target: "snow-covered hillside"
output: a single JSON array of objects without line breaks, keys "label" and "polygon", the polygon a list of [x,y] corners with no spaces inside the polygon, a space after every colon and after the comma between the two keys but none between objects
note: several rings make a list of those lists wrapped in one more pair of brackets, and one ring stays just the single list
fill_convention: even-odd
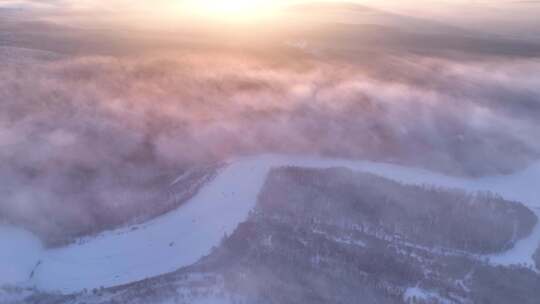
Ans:
[{"label": "snow-covered hillside", "polygon": [[[232,233],[240,222],[245,220],[257,201],[257,197],[271,168],[283,166],[296,166],[316,168],[345,167],[353,170],[370,172],[409,184],[429,184],[446,187],[461,188],[470,191],[493,191],[507,199],[520,201],[531,207],[540,207],[540,189],[533,184],[540,179],[540,163],[516,174],[475,179],[452,177],[420,169],[380,163],[311,157],[301,157],[277,155],[238,158],[221,170],[216,178],[205,186],[187,203],[176,210],[145,224],[103,233],[94,238],[65,247],[51,250],[43,250],[32,235],[5,227],[0,229],[0,247],[12,249],[6,254],[0,252],[0,284],[26,284],[45,291],[59,291],[63,293],[70,293],[88,289],[120,285],[171,272],[195,262],[209,253],[213,247],[219,244],[224,235]],[[519,242],[516,247],[503,255],[492,258],[493,262],[504,264],[530,263],[532,254],[540,242],[540,226],[536,227],[534,234]]]}]

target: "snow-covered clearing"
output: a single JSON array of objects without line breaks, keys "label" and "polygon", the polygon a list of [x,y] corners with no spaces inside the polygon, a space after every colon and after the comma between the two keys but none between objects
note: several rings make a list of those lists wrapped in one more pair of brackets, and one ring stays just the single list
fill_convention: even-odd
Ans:
[{"label": "snow-covered clearing", "polygon": [[[218,245],[225,234],[231,234],[240,222],[245,220],[257,201],[257,197],[271,168],[283,166],[296,166],[316,168],[343,167],[358,171],[366,171],[409,184],[428,184],[445,187],[460,188],[470,191],[492,191],[507,199],[520,201],[532,207],[540,207],[540,188],[536,184],[540,177],[540,163],[516,174],[475,179],[452,177],[420,169],[382,163],[298,156],[265,155],[235,159],[220,171],[215,179],[201,189],[196,196],[176,210],[142,225],[106,232],[84,242],[53,250],[43,250],[32,235],[6,227],[0,229],[0,285],[24,283],[42,290],[69,293],[95,288],[116,286],[171,272],[195,262]],[[491,258],[495,262],[502,264],[513,264],[530,263],[532,254],[540,242],[540,224],[531,236],[519,242],[515,248],[504,254]],[[9,248],[6,255],[4,248]]]}]

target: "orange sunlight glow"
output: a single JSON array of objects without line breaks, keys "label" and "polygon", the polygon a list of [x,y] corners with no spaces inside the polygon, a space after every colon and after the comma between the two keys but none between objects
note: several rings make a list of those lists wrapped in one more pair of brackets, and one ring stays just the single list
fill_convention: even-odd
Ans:
[{"label": "orange sunlight glow", "polygon": [[192,0],[189,5],[194,12],[198,15],[216,20],[240,22],[253,21],[270,18],[276,13],[280,6],[280,1],[264,0]]}]

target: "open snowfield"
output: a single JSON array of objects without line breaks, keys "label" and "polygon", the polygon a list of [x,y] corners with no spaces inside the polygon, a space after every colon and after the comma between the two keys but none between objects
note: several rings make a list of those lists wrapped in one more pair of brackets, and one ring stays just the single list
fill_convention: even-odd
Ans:
[{"label": "open snowfield", "polygon": [[[120,285],[171,272],[193,263],[209,253],[213,247],[218,245],[225,234],[231,234],[240,222],[244,221],[256,203],[258,195],[271,168],[290,165],[315,168],[344,167],[359,171],[366,171],[409,184],[428,184],[445,187],[459,188],[469,191],[491,191],[499,194],[506,199],[520,201],[533,208],[540,208],[540,188],[536,185],[540,177],[540,162],[523,171],[510,175],[472,179],[453,177],[420,169],[381,163],[310,157],[301,157],[277,155],[264,155],[235,159],[218,173],[216,178],[202,188],[196,196],[176,210],[144,224],[108,232],[69,246],[52,250],[44,250],[36,239],[30,234],[10,227],[0,227],[0,284],[23,284],[33,286],[45,291],[58,291],[64,293],[71,293],[87,289]],[[505,265],[526,263],[532,264],[531,256],[540,242],[540,224],[530,236],[519,242],[514,248],[503,254],[490,257],[492,262]]]}]

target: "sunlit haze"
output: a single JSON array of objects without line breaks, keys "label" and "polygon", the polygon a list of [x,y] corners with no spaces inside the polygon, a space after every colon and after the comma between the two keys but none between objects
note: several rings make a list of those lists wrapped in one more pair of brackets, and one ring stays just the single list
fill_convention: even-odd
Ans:
[{"label": "sunlit haze", "polygon": [[[290,21],[295,18],[282,12],[292,5],[314,2],[307,0],[223,0],[160,0],[156,1],[94,0],[29,1],[25,0],[0,0],[0,7],[35,9],[41,12],[41,18],[47,16],[57,21],[82,22],[88,26],[100,24],[119,24],[133,28],[156,28],[169,29],[195,22],[249,24],[272,21],[276,24]],[[521,33],[529,37],[537,36],[539,3],[534,1],[515,1],[507,0],[493,1],[399,0],[387,0],[383,1],[369,0],[350,0],[345,3],[360,4],[394,13],[412,15],[422,18],[447,22],[457,26],[467,27],[487,32],[517,35]],[[314,3],[344,3],[338,0],[316,1]]]},{"label": "sunlit haze", "polygon": [[480,304],[539,304],[540,289],[540,1],[489,0],[0,0],[0,304]]},{"label": "sunlit haze", "polygon": [[209,18],[222,19],[232,21],[236,20],[239,21],[244,20],[244,21],[260,19],[269,17],[278,10],[279,5],[276,1],[266,0],[224,0],[220,1],[212,0],[203,0],[199,1],[192,1],[189,3],[184,4],[187,10],[191,10],[195,14],[200,14]]}]

